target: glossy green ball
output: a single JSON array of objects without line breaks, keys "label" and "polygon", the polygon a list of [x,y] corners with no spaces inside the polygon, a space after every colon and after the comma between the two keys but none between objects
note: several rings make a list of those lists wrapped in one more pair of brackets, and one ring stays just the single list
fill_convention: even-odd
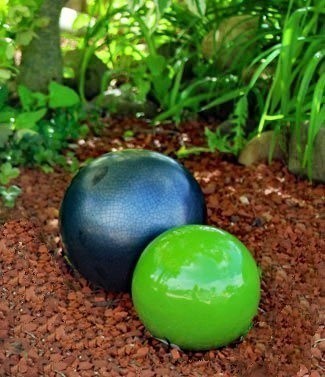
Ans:
[{"label": "glossy green ball", "polygon": [[153,336],[177,345],[182,349],[195,350],[206,350],[223,346],[228,344],[247,333],[257,312],[260,296],[260,284],[259,271],[252,256],[245,246],[236,238],[227,232],[210,226],[196,225],[185,225],[165,232],[153,240],[146,248],[139,259],[134,272],[132,283],[132,296],[135,308],[141,320]]}]

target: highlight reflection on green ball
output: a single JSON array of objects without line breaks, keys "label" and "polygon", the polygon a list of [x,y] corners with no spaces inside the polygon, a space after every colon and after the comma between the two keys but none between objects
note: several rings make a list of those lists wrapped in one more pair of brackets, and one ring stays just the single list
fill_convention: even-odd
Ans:
[{"label": "highlight reflection on green ball", "polygon": [[253,257],[244,245],[236,238],[227,232],[210,226],[196,225],[186,225],[166,231],[151,242],[140,256],[133,275],[132,286],[132,296],[135,308],[141,320],[153,336],[177,345],[182,349],[193,350],[206,350],[223,346],[228,344],[247,333],[251,326],[252,320],[257,312],[260,296],[260,283],[259,272]]}]

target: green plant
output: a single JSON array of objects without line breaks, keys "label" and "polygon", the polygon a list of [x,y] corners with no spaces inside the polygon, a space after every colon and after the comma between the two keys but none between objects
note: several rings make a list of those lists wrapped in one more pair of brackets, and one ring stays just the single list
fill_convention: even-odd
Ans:
[{"label": "green plant", "polygon": [[[234,98],[238,95],[238,90],[229,93],[229,88],[235,89],[234,79],[230,77],[219,77],[213,73],[209,64],[200,63],[200,56],[199,51],[202,37],[206,27],[204,18],[205,2],[187,2],[188,8],[175,3],[158,1],[155,6],[149,12],[145,2],[138,2],[138,6],[130,12],[139,28],[141,34],[146,42],[148,55],[140,54],[144,64],[133,70],[135,83],[146,88],[147,94],[153,96],[160,108],[161,112],[155,119],[154,124],[171,118],[178,123],[183,119],[186,113],[194,114],[200,112],[203,106],[213,102],[221,104]],[[173,32],[173,27],[175,23],[182,26],[182,33]],[[166,44],[170,50],[167,54],[162,52]],[[148,22],[151,15],[155,22]],[[218,100],[214,99],[218,92]],[[223,89],[227,86],[227,92]],[[146,85],[141,85],[145,81]]]},{"label": "green plant", "polygon": [[16,66],[14,60],[15,51],[20,48],[29,44],[35,34],[35,30],[40,27],[44,27],[48,24],[49,20],[45,18],[37,18],[35,15],[41,4],[42,0],[4,0],[0,2],[0,84],[14,78],[19,71]]},{"label": "green plant", "polygon": [[248,101],[246,96],[241,96],[236,104],[233,115],[229,120],[228,125],[228,130],[224,132],[221,128],[217,128],[215,132],[211,131],[206,127],[205,133],[210,151],[214,152],[217,150],[221,152],[235,154],[233,155],[238,155],[246,141],[245,134],[245,128],[248,116]]},{"label": "green plant", "polygon": [[[227,19],[233,14],[244,12],[253,15],[260,11],[268,18],[267,27],[260,25],[257,39],[249,43],[262,47],[276,28],[276,12],[271,6],[267,8],[261,0],[243,4],[239,1],[221,1],[209,0],[193,1],[189,0],[173,2],[168,0],[153,1],[141,0],[129,2],[127,6],[121,1],[111,1],[107,4],[102,0],[94,1],[88,8],[90,15],[84,38],[79,38],[79,47],[83,52],[83,58],[80,70],[79,90],[81,97],[85,102],[84,84],[87,66],[91,56],[96,53],[107,65],[109,70],[103,78],[102,85],[103,92],[109,87],[130,88],[136,100],[142,101],[152,100],[157,103],[160,111],[154,123],[170,119],[179,122],[186,116],[198,113],[203,109],[216,108],[226,102],[236,99],[242,92],[244,85],[241,81],[241,73],[245,68],[238,63],[225,74],[225,70],[220,70],[215,64],[213,58],[207,59],[202,52],[202,41],[209,32],[217,27],[223,19]],[[228,49],[235,49],[237,45],[233,43]],[[78,19],[75,25],[80,26]],[[82,15],[81,22],[86,19]]]},{"label": "green plant", "polygon": [[18,186],[14,185],[7,187],[1,185],[0,188],[0,195],[5,206],[9,208],[13,208],[15,204],[17,197],[21,194],[21,190]]},{"label": "green plant", "polygon": [[19,169],[15,168],[8,162],[1,165],[0,170],[0,196],[3,201],[5,206],[9,207],[13,207],[17,197],[21,193],[21,189],[18,186],[12,185],[8,187],[8,183],[19,175]]},{"label": "green plant", "polygon": [[[296,134],[302,167],[307,167],[309,177],[311,177],[312,169],[312,159],[313,143],[319,129],[325,125],[325,117],[324,94],[325,80],[324,63],[325,47],[323,35],[324,29],[322,18],[324,17],[325,1],[307,1],[304,8],[295,8],[293,0],[289,2],[288,10],[282,33],[281,42],[269,50],[268,55],[256,57],[255,62],[261,60],[260,66],[246,89],[252,90],[259,76],[269,64],[276,62],[275,72],[261,114],[258,127],[258,133],[262,132],[266,127],[270,127],[280,132],[285,128],[289,128],[291,133]],[[304,122],[308,122],[308,139],[305,146],[300,142],[301,127]]]},{"label": "green plant", "polygon": [[[197,2],[202,4],[197,8],[188,2],[190,9],[182,4],[165,1],[133,1],[128,6],[122,5],[120,1],[111,1],[107,7],[101,6],[103,2],[98,0],[90,9],[90,14],[96,22],[88,22],[85,37],[80,40],[79,47],[83,52],[83,58],[80,70],[79,90],[81,97],[85,102],[84,84],[87,66],[91,56],[96,53],[107,65],[109,70],[103,78],[102,87],[103,92],[110,86],[129,88],[134,94],[135,99],[140,102],[150,99],[157,103],[162,113],[157,122],[171,118],[179,123],[186,113],[194,113],[199,111],[201,106],[208,100],[214,99],[216,90],[225,80],[217,80],[207,72],[207,64],[195,64],[199,61],[197,52],[204,34],[204,18],[201,10],[205,8],[203,1]],[[167,46],[171,48],[167,55],[162,51]],[[196,70],[196,74],[189,73],[192,68]],[[176,31],[179,27],[183,28],[180,34]]]},{"label": "green plant", "polygon": [[213,131],[206,127],[205,130],[205,134],[208,146],[206,147],[197,147],[187,148],[183,145],[177,152],[177,156],[181,158],[186,157],[192,154],[198,154],[202,152],[213,152],[217,151],[237,155],[241,150],[246,141],[244,129],[247,120],[248,112],[248,102],[246,96],[242,96],[236,103],[233,117],[227,122],[226,121],[227,126],[225,130],[220,127]]},{"label": "green plant", "polygon": [[[119,1],[111,1],[107,4],[104,0],[93,1],[91,6],[89,6],[89,16],[82,14],[77,18],[74,24],[75,28],[85,27],[85,33],[82,38],[75,38],[78,42],[78,47],[82,52],[82,58],[79,73],[79,92],[82,102],[85,103],[86,101],[85,85],[87,68],[91,59],[94,54],[104,55],[104,60],[108,59],[111,54],[109,46],[114,38],[111,29],[113,29],[116,34],[118,21],[125,12],[127,6],[119,4]],[[104,84],[108,79],[104,75],[103,80]]]},{"label": "green plant", "polygon": [[[128,94],[131,102],[154,102],[159,111],[152,124],[171,120],[178,123],[188,117],[204,114],[221,120],[228,119],[228,129],[205,129],[207,146],[180,149],[179,155],[217,150],[237,155],[245,143],[254,135],[266,129],[274,129],[278,132],[287,129],[296,134],[299,142],[301,124],[308,121],[308,144],[300,149],[301,161],[310,173],[312,166],[312,146],[318,131],[324,123],[325,112],[322,100],[325,85],[323,32],[324,0],[278,0],[271,2],[260,0],[245,1],[239,0],[137,0],[126,3],[120,0],[95,0],[87,2],[88,15],[80,15],[74,24],[76,28],[84,28],[84,35],[63,35],[82,51],[82,60],[80,65],[79,98],[75,92],[56,83],[50,85],[48,95],[30,92],[27,88],[18,87],[21,108],[9,106],[11,81],[20,69],[14,63],[15,50],[28,43],[38,28],[45,25],[48,20],[34,17],[42,0],[5,0],[0,3],[0,162],[10,162],[14,168],[24,163],[39,166],[46,171],[52,171],[57,164],[76,169],[77,163],[68,147],[71,141],[84,135],[88,128],[80,125],[83,114],[80,103],[86,102],[85,84],[88,64],[95,53],[108,67],[102,78],[102,97],[107,89],[118,90]],[[247,128],[248,119],[258,125],[252,131]],[[230,110],[224,111],[225,103]],[[61,150],[68,151],[63,157]]]},{"label": "green plant", "polygon": [[[255,55],[250,64],[242,67],[235,60],[227,69],[238,77],[238,88],[225,89],[225,97],[233,91],[234,108],[228,119],[232,126],[225,134],[221,128],[214,131],[206,130],[208,149],[215,150],[237,154],[246,142],[254,135],[266,129],[274,129],[276,133],[285,132],[295,133],[299,148],[302,167],[306,167],[311,178],[313,144],[319,129],[325,125],[324,92],[325,82],[324,61],[325,47],[323,38],[324,26],[322,21],[324,17],[325,1],[302,0],[286,2],[279,0],[275,6],[258,1],[248,2],[241,5],[237,1],[224,2],[224,7],[218,8],[218,12],[225,17],[230,17],[238,11],[238,14],[259,14],[260,19],[258,40],[253,39],[260,44],[260,48],[255,51]],[[308,123],[308,137],[306,145],[301,145],[301,125]],[[248,132],[246,125],[247,119],[255,120],[257,125],[252,132]],[[219,103],[219,98],[209,103],[203,104],[202,109],[210,109]],[[236,50],[238,41],[234,39],[226,48]],[[208,1],[206,15],[210,14],[212,2]],[[272,148],[268,157],[272,158]],[[190,147],[185,153],[192,152]],[[197,154],[197,147],[192,150]]]},{"label": "green plant", "polygon": [[19,173],[19,169],[12,167],[12,165],[8,162],[3,164],[2,165],[0,169],[0,183],[2,184],[6,184],[10,182],[10,180],[14,179],[14,178],[18,177]]},{"label": "green plant", "polygon": [[[49,87],[49,95],[32,91],[21,85],[18,90],[21,108],[13,108],[3,101],[0,108],[0,160],[1,168],[0,175],[1,195],[5,205],[13,206],[15,199],[20,192],[17,187],[11,186],[7,187],[11,179],[18,177],[20,165],[39,166],[44,172],[51,172],[57,164],[73,171],[80,166],[71,149],[69,152],[69,143],[78,138],[84,137],[88,130],[88,126],[80,124],[82,114],[79,96],[71,89],[52,81]],[[65,155],[61,153],[66,150]]]}]

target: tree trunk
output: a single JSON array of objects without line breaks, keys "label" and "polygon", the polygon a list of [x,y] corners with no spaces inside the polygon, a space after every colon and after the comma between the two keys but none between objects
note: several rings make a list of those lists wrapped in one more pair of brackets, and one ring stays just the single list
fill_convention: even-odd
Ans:
[{"label": "tree trunk", "polygon": [[22,60],[20,68],[20,73],[17,80],[18,84],[22,84],[34,91],[47,92],[49,83],[53,80],[59,82],[62,80],[63,65],[62,60],[60,42],[60,37],[59,20],[61,9],[67,0],[44,0],[38,13],[38,17],[47,17],[50,23],[45,27],[36,30],[36,36],[32,39],[31,43],[22,50]]}]

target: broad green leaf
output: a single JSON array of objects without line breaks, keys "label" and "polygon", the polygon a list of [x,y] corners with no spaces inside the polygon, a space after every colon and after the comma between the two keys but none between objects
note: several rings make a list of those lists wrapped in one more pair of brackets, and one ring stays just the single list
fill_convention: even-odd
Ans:
[{"label": "broad green leaf", "polygon": [[37,18],[34,22],[34,26],[38,28],[44,28],[48,26],[50,22],[50,18],[48,17],[39,17],[41,18]]},{"label": "broad green leaf", "polygon": [[1,196],[5,206],[10,208],[14,207],[16,198],[20,195],[22,190],[17,186],[15,185],[13,185],[8,188],[6,188],[2,186],[0,186],[0,196]]},{"label": "broad green leaf", "polygon": [[7,2],[9,1],[5,0],[0,0],[0,12],[6,12],[8,11],[7,7],[8,9]]},{"label": "broad green leaf", "polygon": [[[16,117],[14,111],[7,111],[5,108],[3,112],[2,110],[0,113],[0,124],[3,123],[10,123],[12,118]],[[0,126],[1,128],[1,124]]]},{"label": "broad green leaf", "polygon": [[72,89],[66,86],[57,83],[53,81],[50,83],[49,90],[49,107],[53,109],[55,108],[66,107],[70,107],[80,103],[80,99],[77,93]]},{"label": "broad green leaf", "polygon": [[18,168],[15,168],[8,162],[1,164],[0,173],[0,183],[2,184],[6,184],[10,182],[10,180],[14,179],[14,178],[18,177],[20,172]]},{"label": "broad green leaf", "polygon": [[166,99],[168,99],[168,92],[170,88],[171,84],[171,80],[167,77],[162,75],[160,76],[155,78],[153,82],[153,86],[154,88],[155,94],[160,103],[162,103],[166,106]]},{"label": "broad green leaf", "polygon": [[8,45],[7,45],[5,54],[7,59],[10,60],[14,58],[15,51],[15,47],[14,47],[13,43],[8,43]]},{"label": "broad green leaf", "polygon": [[74,30],[78,30],[84,28],[88,26],[91,20],[90,16],[84,13],[79,13],[73,22],[72,29]]},{"label": "broad green leaf", "polygon": [[150,55],[146,58],[146,62],[152,75],[155,76],[159,76],[165,69],[167,65],[167,62],[164,56],[156,54],[157,55]]},{"label": "broad green leaf", "polygon": [[15,40],[17,45],[23,46],[27,46],[31,41],[36,34],[31,30],[28,30],[24,31],[19,33],[18,32]]},{"label": "broad green leaf", "polygon": [[34,109],[37,109],[47,107],[48,100],[48,96],[40,92],[33,92],[33,97],[35,102],[34,105]]},{"label": "broad green leaf", "polygon": [[36,127],[37,122],[42,119],[45,115],[47,111],[47,109],[41,109],[36,111],[30,112],[26,112],[18,114],[15,121],[15,128],[16,130],[27,129],[34,130]]},{"label": "broad green leaf", "polygon": [[47,95],[44,94],[40,92],[33,92],[25,86],[21,85],[18,88],[18,93],[23,109],[28,112],[37,109],[46,107],[48,98]]},{"label": "broad green leaf", "polygon": [[25,86],[24,85],[20,85],[18,88],[18,93],[21,104],[24,110],[27,111],[31,110],[34,100],[33,96],[33,92]]},{"label": "broad green leaf", "polygon": [[137,96],[139,99],[139,101],[143,102],[147,99],[146,98],[151,86],[150,81],[139,77],[140,78],[135,78],[135,81],[137,88],[138,95]]},{"label": "broad green leaf", "polygon": [[52,173],[53,173],[54,169],[50,165],[46,164],[42,164],[41,166],[41,170],[45,173],[47,174]]},{"label": "broad green leaf", "polygon": [[19,129],[21,130],[17,130],[14,135],[16,141],[17,139],[18,143],[22,138],[28,135],[35,135],[39,134],[35,131],[31,129]]},{"label": "broad green leaf", "polygon": [[3,148],[7,142],[10,136],[12,135],[13,131],[10,126],[9,124],[0,124],[0,148]]},{"label": "broad green leaf", "polygon": [[6,81],[10,79],[11,75],[11,71],[7,69],[4,69],[0,68],[0,81]]},{"label": "broad green leaf", "polygon": [[18,2],[18,5],[14,5],[10,7],[9,8],[9,12],[8,16],[11,18],[16,19],[21,17],[25,17],[28,18],[31,16],[31,12],[28,6],[22,5],[21,6]]}]

